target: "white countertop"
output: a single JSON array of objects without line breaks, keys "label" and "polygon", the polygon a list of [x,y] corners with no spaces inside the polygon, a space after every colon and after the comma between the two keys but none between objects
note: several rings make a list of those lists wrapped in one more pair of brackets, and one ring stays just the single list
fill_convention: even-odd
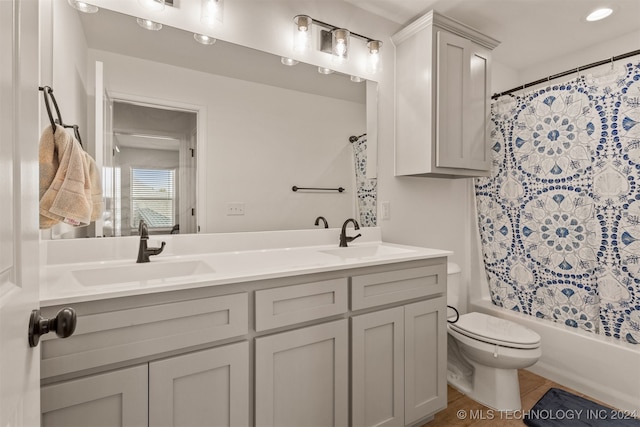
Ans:
[{"label": "white countertop", "polygon": [[[86,239],[69,242],[45,242],[42,253],[40,301],[43,307],[154,293],[189,289],[341,270],[448,256],[450,251],[386,243],[379,240],[379,229],[367,229],[358,243],[350,243],[348,248],[338,248],[337,243],[326,244],[327,240],[335,240],[335,230],[316,230],[309,240],[297,232],[277,232],[237,233],[246,250],[237,250],[237,242],[230,236],[199,235],[175,237],[165,236],[150,239],[149,246],[156,246],[156,240],[168,240],[167,247],[185,248],[178,253],[167,250],[162,254],[151,257],[150,263],[136,264],[137,238]],[[82,262],[74,262],[73,250],[77,250]],[[266,247],[274,236],[280,244],[271,243],[272,248]],[[100,251],[107,251],[104,260],[99,260]],[[120,245],[128,249],[124,252],[113,248]],[[348,235],[356,234],[350,229]]]}]

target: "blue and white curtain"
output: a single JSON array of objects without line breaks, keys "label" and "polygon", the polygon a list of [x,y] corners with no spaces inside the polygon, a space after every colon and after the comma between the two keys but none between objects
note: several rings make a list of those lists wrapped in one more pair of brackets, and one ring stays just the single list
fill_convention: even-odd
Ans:
[{"label": "blue and white curtain", "polygon": [[475,185],[480,234],[492,301],[498,306],[636,344],[640,343],[640,63],[617,66],[603,77],[582,76],[573,81],[552,86],[519,96],[498,99],[492,106],[493,167],[491,177],[477,179]]},{"label": "blue and white curtain", "polygon": [[361,226],[370,227],[376,226],[377,221],[376,217],[377,179],[366,177],[367,165],[367,135],[362,135],[353,144],[356,180],[357,202],[357,207],[359,215],[359,223]]}]

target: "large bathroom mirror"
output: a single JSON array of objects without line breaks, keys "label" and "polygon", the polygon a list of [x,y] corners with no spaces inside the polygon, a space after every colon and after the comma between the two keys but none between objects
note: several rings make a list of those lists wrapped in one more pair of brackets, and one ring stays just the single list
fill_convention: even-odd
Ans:
[{"label": "large bathroom mirror", "polygon": [[[109,168],[105,220],[97,236],[114,236],[135,234],[138,219],[156,217],[158,233],[266,231],[316,228],[315,219],[320,216],[325,217],[331,227],[339,227],[346,218],[355,218],[364,226],[376,225],[376,179],[367,172],[367,134],[374,133],[366,109],[376,105],[377,84],[337,73],[321,74],[317,66],[301,63],[288,67],[280,57],[219,40],[210,45],[197,44],[192,33],[165,26],[159,32],[142,29],[133,17],[103,9],[93,15],[74,11],[65,2],[52,8],[53,35],[71,31],[70,21],[79,22],[86,49],[88,108],[87,127],[91,129],[94,86],[104,96],[103,111],[96,107],[96,127],[107,127],[103,163]],[[51,59],[55,84],[56,61],[67,59],[56,54],[56,46]],[[144,196],[166,199],[145,203]]]}]

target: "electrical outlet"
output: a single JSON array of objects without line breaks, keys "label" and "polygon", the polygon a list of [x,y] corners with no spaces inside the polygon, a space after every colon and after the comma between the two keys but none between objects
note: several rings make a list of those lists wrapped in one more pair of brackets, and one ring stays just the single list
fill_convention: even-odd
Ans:
[{"label": "electrical outlet", "polygon": [[230,202],[232,203],[227,203],[226,208],[226,215],[229,216],[241,216],[245,214],[245,204],[241,202]]},{"label": "electrical outlet", "polygon": [[384,220],[390,220],[390,202],[388,201],[384,201],[382,202],[381,203],[381,219]]}]

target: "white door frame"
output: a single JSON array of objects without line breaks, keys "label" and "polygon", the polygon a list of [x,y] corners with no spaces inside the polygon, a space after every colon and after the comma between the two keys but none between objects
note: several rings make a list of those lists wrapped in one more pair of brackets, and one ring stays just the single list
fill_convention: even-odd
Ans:
[{"label": "white door frame", "polygon": [[145,96],[113,91],[107,89],[112,101],[116,102],[120,101],[154,108],[169,109],[194,113],[197,115],[196,170],[196,207],[197,229],[199,233],[208,233],[207,226],[205,219],[207,187],[206,172],[206,150],[207,146],[206,141],[207,108],[205,106],[185,103],[173,100],[161,99]]}]

